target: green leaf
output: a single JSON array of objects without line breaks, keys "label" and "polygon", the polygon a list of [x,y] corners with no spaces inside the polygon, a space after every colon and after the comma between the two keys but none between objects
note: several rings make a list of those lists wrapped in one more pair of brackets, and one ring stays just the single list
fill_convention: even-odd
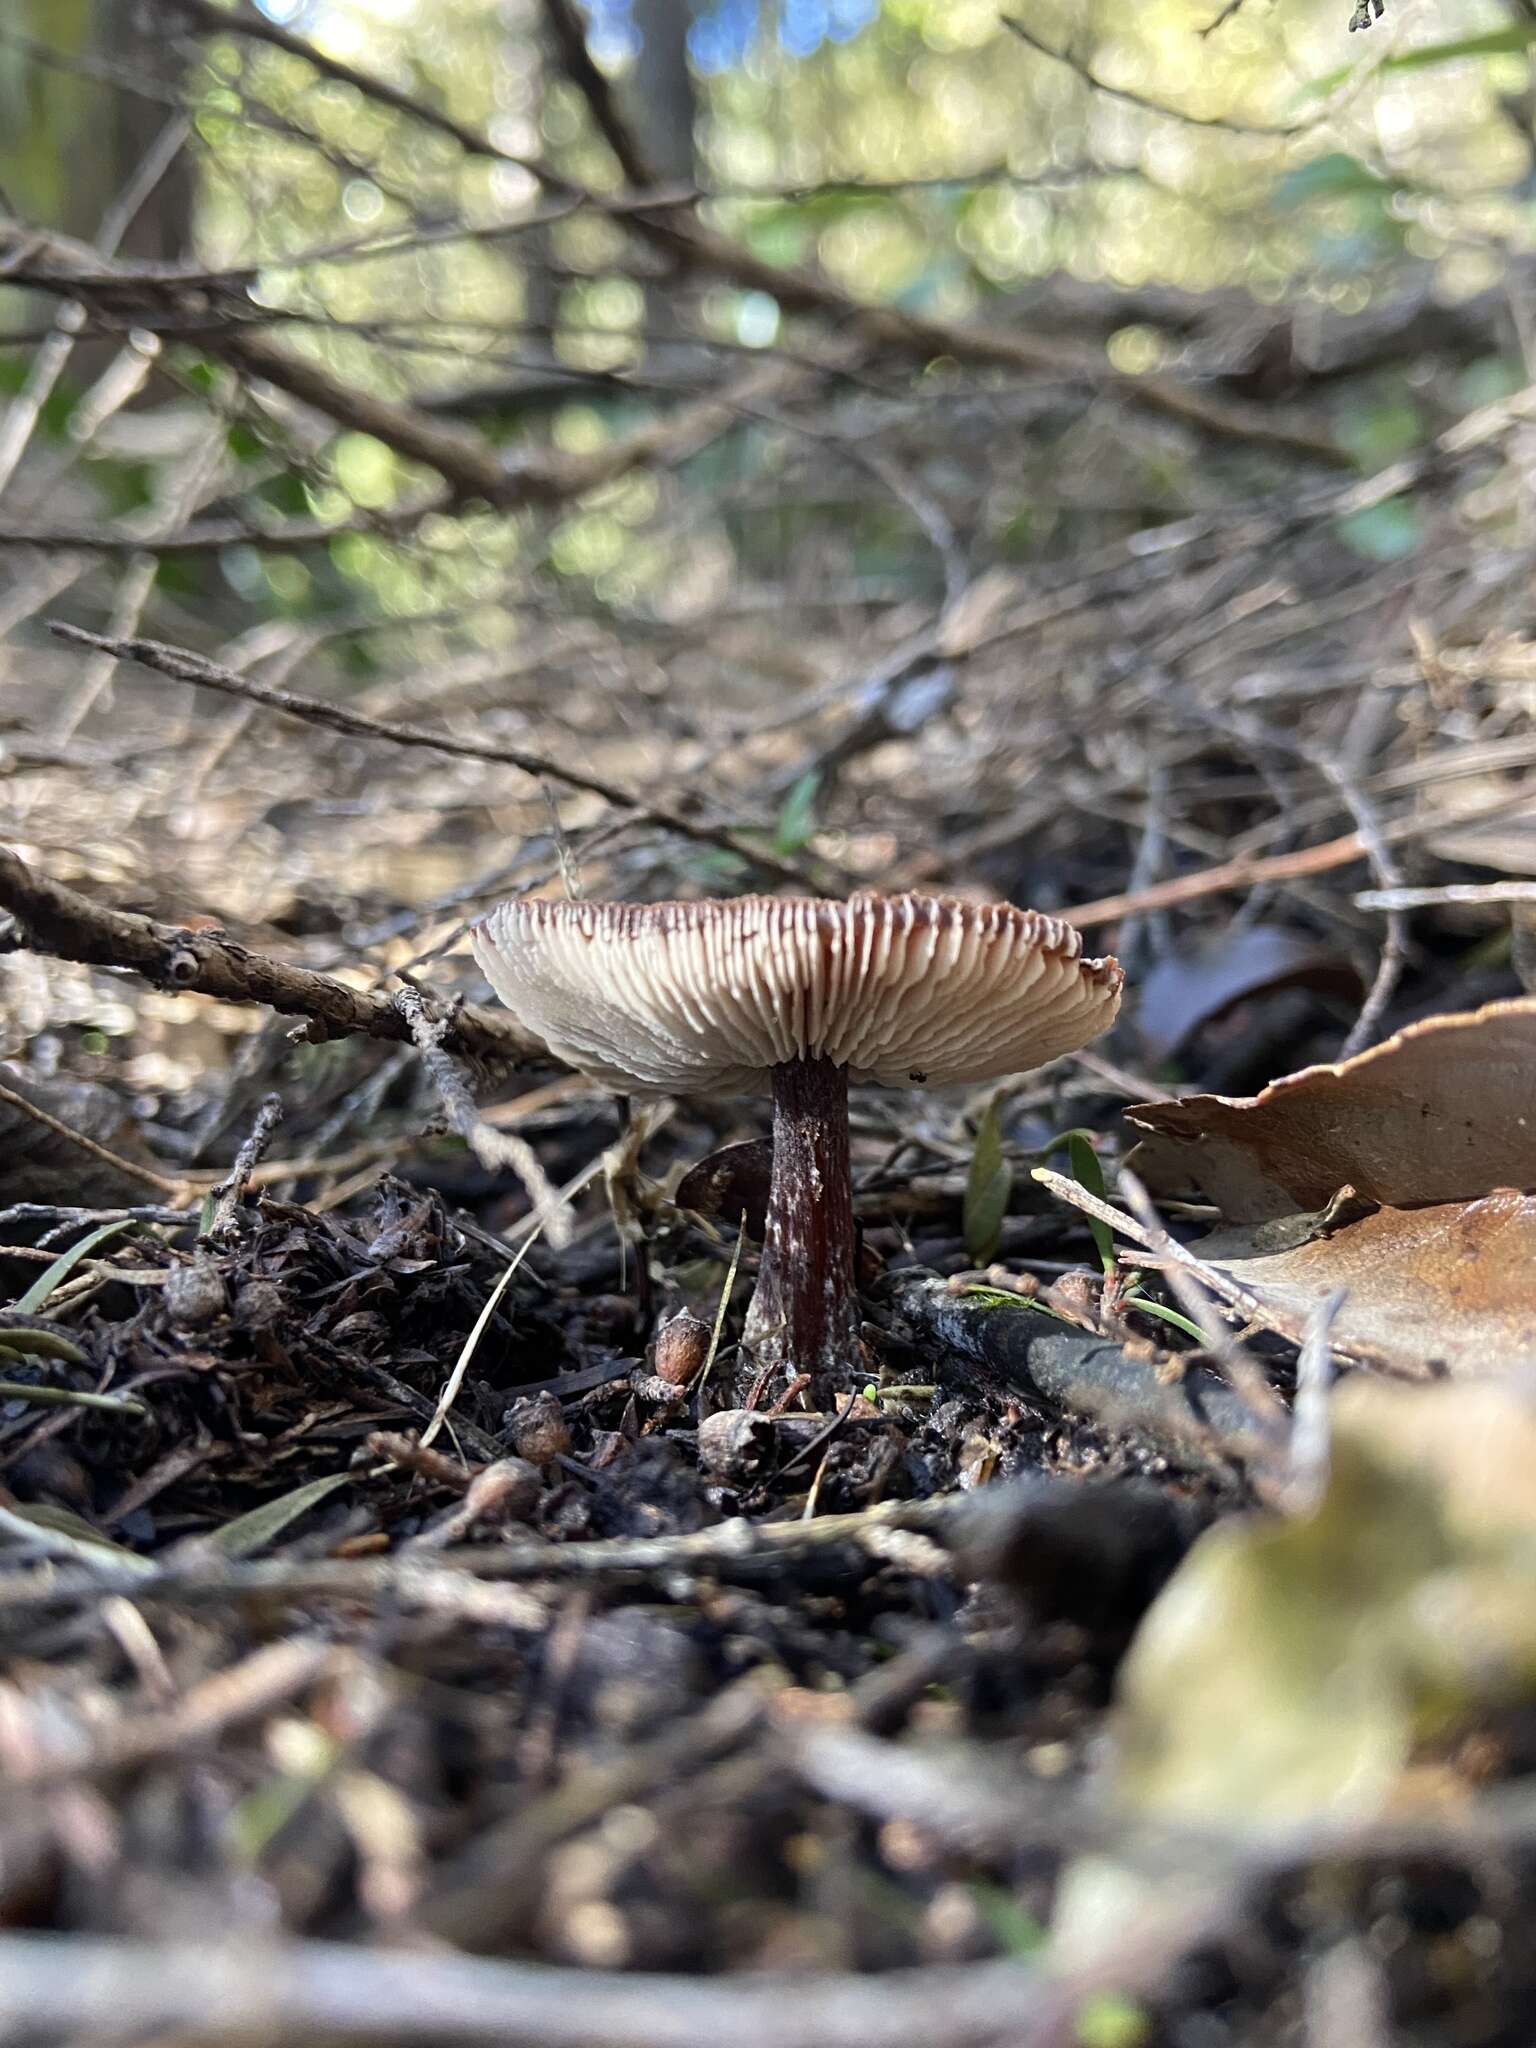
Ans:
[{"label": "green leaf", "polygon": [[1424,419],[1407,391],[1384,394],[1368,402],[1352,404],[1337,420],[1336,431],[1339,439],[1364,471],[1374,471],[1421,446],[1428,436]]},{"label": "green leaf", "polygon": [[963,1204],[963,1230],[969,1256],[976,1265],[987,1265],[996,1254],[1012,1188],[1012,1169],[1004,1159],[998,1113],[998,1097],[993,1097],[979,1123]]},{"label": "green leaf", "polygon": [[71,1388],[32,1384],[0,1379],[0,1401],[16,1400],[42,1406],[91,1408],[103,1412],[130,1415],[141,1419],[151,1413],[144,1403],[132,1397],[106,1395]]},{"label": "green leaf", "polygon": [[782,857],[792,856],[804,848],[816,830],[816,803],[821,777],[820,769],[811,768],[798,779],[787,794],[777,820],[773,844],[774,851]]},{"label": "green leaf", "polygon": [[[1377,68],[1384,73],[1426,68],[1466,58],[1522,54],[1536,38],[1536,24],[1519,22],[1475,36],[1427,45],[1401,52],[1383,59]],[[1346,65],[1331,70],[1308,82],[1297,97],[1304,102],[1331,94],[1352,77],[1357,67]]]},{"label": "green leaf", "polygon": [[968,1887],[975,1904],[999,1944],[1006,1953],[1018,1957],[1037,1957],[1048,1945],[1048,1934],[1038,1919],[1025,1908],[1014,1893],[999,1885],[977,1880]]},{"label": "green leaf", "polygon": [[1425,537],[1423,523],[1417,508],[1405,499],[1395,498],[1345,517],[1338,521],[1338,533],[1350,549],[1367,560],[1384,563],[1400,560],[1415,552]]},{"label": "green leaf", "polygon": [[94,1566],[131,1570],[143,1577],[158,1569],[154,1562],[100,1535],[88,1522],[66,1509],[49,1505],[29,1505],[0,1509],[0,1531],[23,1539],[32,1548]]},{"label": "green leaf", "polygon": [[10,1352],[25,1356],[59,1359],[72,1364],[84,1365],[89,1362],[86,1354],[61,1332],[48,1326],[34,1327],[14,1312],[8,1311],[0,1315],[0,1354]]},{"label": "green leaf", "polygon": [[41,1274],[14,1304],[19,1313],[33,1313],[38,1312],[80,1261],[96,1248],[112,1239],[136,1228],[136,1219],[130,1218],[101,1225],[63,1253]]},{"label": "green leaf", "polygon": [[1082,1328],[1075,1319],[1036,1297],[1021,1294],[1011,1289],[972,1283],[962,1289],[963,1299],[980,1307],[1019,1311],[1031,1311],[1048,1316],[1074,1329]]},{"label": "green leaf", "polygon": [[1165,1304],[1147,1298],[1136,1292],[1124,1297],[1126,1306],[1150,1317],[1161,1320],[1195,1339],[1197,1343],[1204,1345],[1206,1341],[1204,1334],[1194,1322],[1179,1311]]},{"label": "green leaf", "polygon": [[[1107,1200],[1106,1186],[1098,1157],[1087,1135],[1080,1131],[1071,1131],[1066,1138],[1071,1174],[1085,1190],[1101,1201]],[[1100,1219],[1088,1215],[1086,1220],[1106,1275],[1113,1271],[1115,1264],[1114,1238],[1110,1227]]]},{"label": "green leaf", "polygon": [[1120,1992],[1106,1990],[1092,1993],[1078,2009],[1075,2019],[1075,2038],[1080,2048],[1138,2048],[1151,2037],[1151,2023],[1143,2008]]},{"label": "green leaf", "polygon": [[38,418],[45,434],[57,441],[63,441],[67,436],[70,422],[79,402],[78,394],[70,389],[55,389],[40,404]]},{"label": "green leaf", "polygon": [[237,421],[230,426],[226,438],[228,452],[240,463],[248,465],[263,460],[268,452],[265,444],[252,428],[243,422]]},{"label": "green leaf", "polygon": [[214,1547],[230,1558],[250,1557],[271,1543],[292,1523],[348,1481],[350,1473],[330,1474],[307,1483],[272,1501],[264,1503],[220,1528],[208,1539]]},{"label": "green leaf", "polygon": [[1518,22],[1481,34],[1428,45],[1398,53],[1385,59],[1379,68],[1385,72],[1417,70],[1463,59],[1523,53],[1536,41],[1536,23]]},{"label": "green leaf", "polygon": [[1274,203],[1282,207],[1296,207],[1318,199],[1367,195],[1378,199],[1390,193],[1393,187],[1354,157],[1343,151],[1331,151],[1311,159],[1283,176],[1274,188]]}]

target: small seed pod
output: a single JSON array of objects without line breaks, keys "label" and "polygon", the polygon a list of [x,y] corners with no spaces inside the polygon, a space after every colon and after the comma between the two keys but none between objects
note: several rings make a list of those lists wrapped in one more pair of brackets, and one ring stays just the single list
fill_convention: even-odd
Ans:
[{"label": "small seed pod", "polygon": [[464,1499],[465,1519],[470,1522],[520,1522],[529,1518],[542,1496],[543,1488],[539,1472],[532,1464],[517,1457],[500,1459],[482,1469],[471,1482]]},{"label": "small seed pod", "polygon": [[503,1422],[510,1435],[517,1456],[541,1468],[570,1451],[572,1442],[570,1430],[558,1399],[546,1390],[538,1395],[518,1402],[505,1411]]},{"label": "small seed pod", "polygon": [[656,1338],[654,1367],[656,1376],[674,1387],[685,1387],[698,1375],[708,1355],[712,1332],[710,1324],[686,1310],[682,1310],[661,1327]]},{"label": "small seed pod", "polygon": [[763,1473],[771,1462],[775,1440],[774,1426],[765,1416],[749,1410],[724,1410],[704,1417],[698,1429],[698,1451],[701,1465],[716,1478],[731,1480],[751,1479]]},{"label": "small seed pod", "polygon": [[190,1264],[173,1267],[167,1275],[163,1291],[163,1298],[168,1319],[175,1328],[190,1330],[208,1327],[226,1311],[227,1297],[223,1278],[211,1260],[198,1254]]},{"label": "small seed pod", "polygon": [[1096,1328],[1101,1288],[1093,1276],[1085,1271],[1072,1271],[1060,1276],[1044,1290],[1042,1298],[1085,1328]]}]

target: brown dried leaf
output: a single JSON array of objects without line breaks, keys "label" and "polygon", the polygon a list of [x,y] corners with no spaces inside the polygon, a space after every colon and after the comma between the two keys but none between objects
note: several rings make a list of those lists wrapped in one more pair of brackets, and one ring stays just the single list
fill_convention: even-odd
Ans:
[{"label": "brown dried leaf", "polygon": [[[1220,1232],[1195,1247],[1200,1259],[1245,1292],[1247,1306],[1269,1327],[1299,1343],[1317,1306],[1341,1286],[1348,1292],[1330,1333],[1337,1350],[1361,1362],[1408,1376],[1464,1375],[1536,1364],[1536,1198],[1505,1188],[1477,1200],[1404,1209],[1383,1206],[1298,1242],[1284,1224]],[[1276,1249],[1274,1238],[1291,1241]]]},{"label": "brown dried leaf", "polygon": [[1132,1167],[1155,1192],[1170,1194],[1198,1187],[1234,1222],[1254,1222],[1321,1210],[1344,1185],[1372,1203],[1395,1206],[1475,1200],[1499,1188],[1536,1189],[1536,998],[1520,998],[1422,1021],[1349,1061],[1312,1068],[1281,1078],[1252,1098],[1197,1096],[1131,1108],[1130,1121],[1152,1135],[1133,1154]]},{"label": "brown dried leaf", "polygon": [[1491,868],[1502,873],[1521,876],[1536,876],[1536,801],[1492,817],[1484,815],[1491,804],[1518,794],[1518,786],[1495,774],[1480,778],[1462,777],[1438,794],[1433,809],[1444,817],[1444,824],[1424,838],[1427,849],[1438,858]]},{"label": "brown dried leaf", "polygon": [[764,1234],[772,1171],[773,1145],[769,1137],[724,1146],[694,1165],[681,1179],[674,1198],[678,1206],[712,1218],[734,1231],[745,1211],[748,1236],[760,1240]]},{"label": "brown dried leaf", "polygon": [[[142,1184],[33,1119],[10,1103],[0,1102],[0,1204],[16,1201],[104,1204],[145,1199]],[[132,1163],[152,1166],[151,1156],[133,1124],[130,1108],[107,1086],[67,1076],[50,1076],[7,1062],[0,1062],[0,1083],[80,1135],[102,1145]]]}]

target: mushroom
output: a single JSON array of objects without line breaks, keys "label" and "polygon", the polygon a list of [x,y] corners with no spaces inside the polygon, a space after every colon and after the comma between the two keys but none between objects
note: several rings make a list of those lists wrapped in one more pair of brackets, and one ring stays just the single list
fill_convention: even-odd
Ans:
[{"label": "mushroom", "polygon": [[474,954],[502,1003],[561,1060],[620,1093],[723,1094],[772,1091],[773,1162],[764,1247],[744,1341],[760,1362],[810,1374],[816,1383],[858,1368],[860,1319],[855,1282],[847,1091],[849,1080],[895,1086],[975,1082],[1028,1070],[1081,1046],[1109,1027],[1117,1010],[1123,974],[1116,960],[1082,958],[1080,934],[1059,920],[1013,907],[915,895],[860,893],[845,901],[753,897],[645,904],[520,899],[501,904],[473,927]]}]

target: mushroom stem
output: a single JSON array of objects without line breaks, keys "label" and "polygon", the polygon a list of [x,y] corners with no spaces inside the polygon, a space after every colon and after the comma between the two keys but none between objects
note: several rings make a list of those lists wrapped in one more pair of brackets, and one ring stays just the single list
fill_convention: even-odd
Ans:
[{"label": "mushroom stem", "polygon": [[773,1163],[762,1261],[745,1332],[746,1346],[760,1361],[811,1374],[820,1383],[831,1373],[845,1381],[858,1360],[860,1319],[855,1283],[855,1233],[851,1189],[846,1068],[822,1056],[779,1063],[773,1070]]}]

